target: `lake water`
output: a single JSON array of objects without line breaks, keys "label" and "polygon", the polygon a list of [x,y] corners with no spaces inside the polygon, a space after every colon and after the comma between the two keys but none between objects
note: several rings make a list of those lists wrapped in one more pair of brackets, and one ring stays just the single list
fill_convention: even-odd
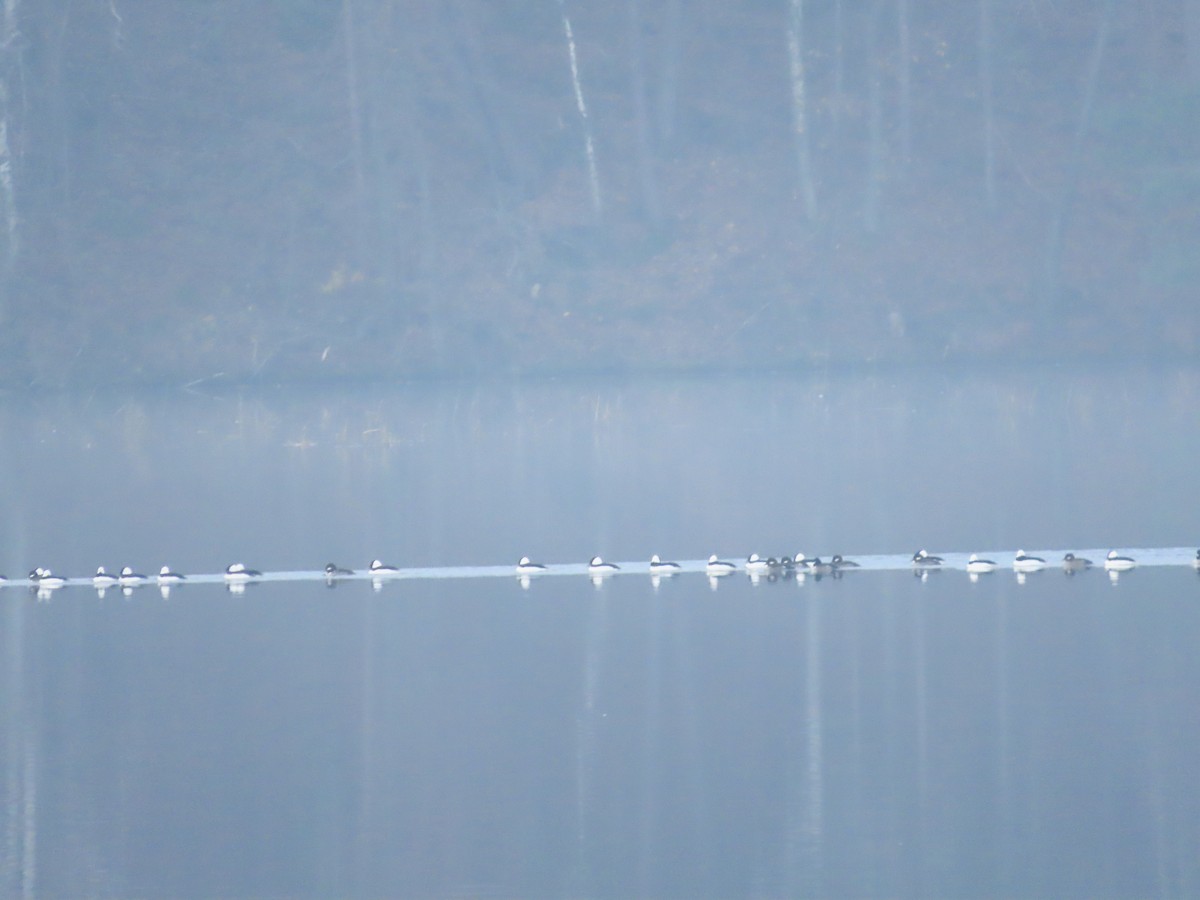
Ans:
[{"label": "lake water", "polygon": [[[1018,372],[423,386],[324,393],[270,392],[7,398],[0,406],[0,571],[17,578],[37,564],[80,578],[101,566],[216,574],[234,560],[274,573],[315,572],[331,561],[360,570],[374,557],[425,574],[382,582],[291,577],[228,591],[220,582],[104,593],[77,584],[39,596],[23,585],[0,588],[1,896],[387,896],[1186,896],[1200,893],[1200,784],[1194,774],[1200,735],[1200,578],[1188,562],[1200,539],[1200,372]],[[797,582],[686,574],[654,584],[643,572],[650,553],[689,561],[802,552],[901,565]],[[1019,581],[1006,566],[1017,547],[1032,551],[1127,549],[1145,563],[1114,581],[1098,570],[1067,577],[1055,567]],[[916,550],[995,553],[1006,569],[973,582],[958,567],[920,580],[901,563]],[[550,574],[520,584],[509,568],[524,554],[577,573],[593,554],[623,562],[623,573],[595,584],[583,574]]]}]

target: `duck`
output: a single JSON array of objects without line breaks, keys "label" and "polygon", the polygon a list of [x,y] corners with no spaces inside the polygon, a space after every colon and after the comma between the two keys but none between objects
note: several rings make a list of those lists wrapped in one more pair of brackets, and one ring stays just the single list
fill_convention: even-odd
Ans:
[{"label": "duck", "polygon": [[706,573],[710,575],[721,576],[730,574],[736,571],[737,567],[734,563],[727,561],[721,560],[714,554],[708,558],[706,565]]},{"label": "duck", "polygon": [[831,559],[831,565],[836,569],[850,568],[859,567],[859,563],[852,560],[847,560],[840,554],[835,554]]},{"label": "duck", "polygon": [[1044,568],[1046,563],[1044,558],[1032,555],[1026,554],[1024,550],[1018,550],[1013,562],[1013,567],[1016,571],[1023,572],[1031,572],[1038,571]]},{"label": "duck", "polygon": [[1200,549],[1198,549],[1195,556],[1193,560],[1193,567],[1200,571]]},{"label": "duck", "polygon": [[186,576],[180,573],[174,571],[168,566],[165,565],[160,568],[157,578],[158,584],[163,585],[182,582],[186,580]]},{"label": "duck", "polygon": [[331,562],[324,567],[324,573],[327,579],[331,579],[353,575],[354,571],[350,569],[338,566],[335,563]]},{"label": "duck", "polygon": [[123,586],[131,587],[143,584],[147,580],[147,576],[141,573],[135,572],[129,565],[122,568],[119,578],[119,583]]},{"label": "duck", "polygon": [[652,574],[659,575],[672,575],[678,573],[681,568],[678,563],[671,561],[663,561],[657,554],[653,554],[649,562],[649,569]]},{"label": "duck", "polygon": [[830,562],[823,561],[819,556],[807,561],[806,567],[806,571],[811,574],[818,575],[825,575],[834,574],[836,567]]},{"label": "duck", "polygon": [[234,563],[227,566],[224,573],[225,580],[229,582],[244,582],[262,576],[262,572],[258,570],[248,568],[242,563]]},{"label": "duck", "polygon": [[920,549],[912,556],[912,564],[919,567],[936,566],[940,566],[944,561],[942,557],[932,555],[928,554],[926,550]]},{"label": "duck", "polygon": [[29,580],[35,584],[39,589],[52,589],[63,586],[66,582],[66,578],[53,574],[49,568],[37,567],[29,573]]},{"label": "duck", "polygon": [[619,566],[615,564],[606,562],[599,556],[594,556],[590,561],[588,565],[588,573],[594,576],[600,576],[612,574],[619,571]]},{"label": "duck", "polygon": [[1133,568],[1137,565],[1136,560],[1130,556],[1118,554],[1117,550],[1110,550],[1106,557],[1104,564],[1104,568],[1111,572],[1127,571]]},{"label": "duck", "polygon": [[92,584],[98,588],[110,586],[117,584],[118,580],[117,576],[107,572],[104,566],[98,566],[95,574],[92,579]]},{"label": "duck", "polygon": [[1062,564],[1064,569],[1068,573],[1072,573],[1090,568],[1093,564],[1091,560],[1083,557],[1078,557],[1072,552],[1068,552],[1064,555]]},{"label": "duck", "polygon": [[541,564],[532,562],[528,556],[522,556],[517,564],[516,570],[519,575],[528,575],[540,573],[546,571],[547,567]]},{"label": "duck", "polygon": [[748,556],[744,567],[747,572],[756,573],[761,573],[769,570],[769,564],[767,560],[762,558],[756,553],[753,553]]},{"label": "duck", "polygon": [[1024,550],[1019,549],[1014,557],[1013,564],[1013,568],[1018,571],[1025,572],[1031,572],[1040,570],[1044,568],[1046,563],[1044,558],[1026,553]]},{"label": "duck", "polygon": [[994,572],[998,568],[998,564],[993,560],[981,558],[976,553],[972,553],[969,558],[966,567],[967,572],[973,574],[978,574]]},{"label": "duck", "polygon": [[380,559],[373,559],[369,566],[369,573],[375,576],[380,576],[398,573],[399,571],[398,567],[392,565],[384,564]]}]

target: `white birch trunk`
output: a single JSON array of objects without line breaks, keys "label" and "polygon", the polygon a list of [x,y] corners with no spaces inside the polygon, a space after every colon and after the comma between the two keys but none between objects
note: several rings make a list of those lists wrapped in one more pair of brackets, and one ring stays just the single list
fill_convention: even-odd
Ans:
[{"label": "white birch trunk", "polygon": [[591,201],[594,214],[599,219],[602,215],[603,208],[593,136],[582,87],[575,42],[571,25],[563,0],[559,0],[567,46],[574,94],[576,105],[584,131],[586,160],[587,164]]}]

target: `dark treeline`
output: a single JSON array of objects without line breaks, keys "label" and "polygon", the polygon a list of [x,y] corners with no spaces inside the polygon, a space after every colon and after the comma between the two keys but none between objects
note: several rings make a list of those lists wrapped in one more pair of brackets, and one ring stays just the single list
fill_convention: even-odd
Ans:
[{"label": "dark treeline", "polygon": [[10,386],[226,378],[285,378],[939,360],[1194,355],[1200,343],[1195,293],[1200,258],[1200,0],[969,0],[619,0],[613,3],[368,0],[5,0],[0,28],[0,382]]}]

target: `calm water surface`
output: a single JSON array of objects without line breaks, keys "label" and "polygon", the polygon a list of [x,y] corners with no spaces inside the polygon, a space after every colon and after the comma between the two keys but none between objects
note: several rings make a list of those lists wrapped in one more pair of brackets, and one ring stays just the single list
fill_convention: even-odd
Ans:
[{"label": "calm water surface", "polygon": [[[107,593],[69,586],[41,602],[24,587],[0,588],[1,896],[976,896],[1189,896],[1200,892],[1200,785],[1193,776],[1200,737],[1200,576],[1188,565],[1142,567],[1112,583],[1102,572],[983,576],[867,571],[802,583],[684,575],[658,584],[630,571],[594,585],[584,576],[409,579],[386,583],[269,582],[236,594],[213,584]],[[1043,372],[1020,375],[811,380],[792,378],[409,388],[361,394],[11,398],[0,409],[0,561],[11,578],[38,564],[83,577],[100,565],[215,573],[235,559],[268,570],[317,570],[330,560],[361,570],[375,556],[406,567],[509,565],[525,553],[547,562],[780,553],[863,554],[1054,548],[1189,548],[1199,541],[1200,376],[1193,372],[1094,374]]]}]

